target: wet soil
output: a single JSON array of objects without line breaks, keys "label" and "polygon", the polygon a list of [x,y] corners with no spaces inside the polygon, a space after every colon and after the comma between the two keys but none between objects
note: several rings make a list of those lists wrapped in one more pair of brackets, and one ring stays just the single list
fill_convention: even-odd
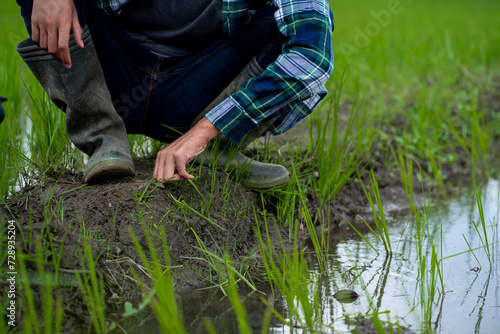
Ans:
[{"label": "wet soil", "polygon": [[[262,273],[255,227],[264,223],[264,214],[268,223],[274,223],[277,229],[269,229],[271,242],[275,249],[281,249],[280,239],[288,249],[292,249],[294,240],[288,237],[289,227],[278,219],[277,204],[279,200],[277,193],[252,191],[231,180],[225,172],[200,167],[199,176],[192,183],[185,181],[174,184],[160,184],[151,182],[154,160],[136,161],[137,176],[133,179],[91,186],[81,185],[82,173],[66,173],[47,177],[37,184],[23,189],[15,196],[9,198],[0,210],[0,219],[16,219],[23,252],[32,255],[36,254],[35,239],[40,238],[47,251],[44,255],[48,271],[55,269],[52,264],[60,253],[60,271],[69,273],[83,269],[82,256],[86,244],[90,245],[97,262],[97,270],[105,279],[107,299],[115,294],[122,300],[140,300],[143,296],[132,270],[145,285],[151,287],[150,279],[143,267],[131,234],[135,235],[140,245],[148,255],[147,235],[149,235],[160,259],[164,258],[161,245],[160,230],[165,232],[174,278],[174,288],[179,296],[196,296],[196,289],[217,284],[219,279],[197,247],[205,247],[208,251],[222,257],[226,250],[237,268],[243,263],[249,269],[255,282],[259,282]],[[368,231],[363,220],[371,223],[372,214],[360,181],[356,179],[345,185],[333,201],[322,202],[308,185],[308,178],[300,180],[306,192],[305,199],[318,233],[324,232],[333,243],[343,239],[359,238],[347,222],[354,224],[359,231]],[[386,214],[396,213],[408,207],[397,173],[386,166],[384,154],[375,154],[368,167],[375,172]],[[88,314],[84,302],[76,302],[81,296],[79,289],[72,286],[61,290],[64,305],[71,302],[72,308],[66,310],[66,316],[73,316],[74,321],[65,321],[66,332],[74,332],[76,321],[88,326],[88,320],[82,322],[81,315]],[[300,220],[299,246],[311,246],[304,220]],[[36,271],[36,264],[27,261],[28,270]],[[35,296],[41,296],[39,287],[34,286]],[[295,218],[302,219],[300,213],[295,212]],[[296,209],[301,208],[297,197]],[[39,298],[35,298],[38,304],[44,302]],[[249,149],[247,156],[256,153]],[[122,310],[123,303],[114,309]]]},{"label": "wet soil", "polygon": [[[32,240],[38,235],[45,237],[50,233],[58,245],[63,248],[61,262],[62,268],[75,268],[80,266],[81,253],[86,242],[90,243],[95,256],[102,254],[98,263],[115,271],[127,272],[129,267],[140,261],[130,233],[135,235],[143,248],[147,250],[146,233],[150,235],[156,250],[161,251],[160,230],[165,230],[172,265],[178,267],[175,286],[177,290],[200,286],[207,283],[201,278],[210,276],[203,264],[191,257],[200,257],[200,252],[192,246],[200,247],[196,237],[200,238],[209,251],[222,256],[225,249],[232,259],[238,262],[247,257],[249,261],[257,249],[257,240],[253,229],[255,222],[253,207],[261,202],[259,195],[229,180],[223,172],[214,172],[202,166],[200,176],[194,183],[182,182],[172,185],[150,182],[154,165],[152,160],[136,163],[137,175],[133,180],[82,187],[80,174],[65,173],[57,177],[49,177],[33,187],[23,189],[18,195],[7,201],[8,210],[2,208],[2,215],[8,219],[14,218],[18,224],[22,235],[29,235]],[[34,255],[34,242],[25,243],[23,251]],[[273,240],[279,245],[276,232],[271,230]],[[213,193],[213,199],[208,195]],[[48,216],[50,221],[44,220]]]}]

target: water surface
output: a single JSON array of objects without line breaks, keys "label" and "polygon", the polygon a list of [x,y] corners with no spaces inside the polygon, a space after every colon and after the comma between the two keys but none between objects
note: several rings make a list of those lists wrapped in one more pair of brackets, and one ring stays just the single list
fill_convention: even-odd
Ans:
[{"label": "water surface", "polygon": [[[499,186],[498,180],[489,180],[481,189],[481,194],[491,254],[491,267],[485,252],[482,248],[474,250],[475,258],[464,239],[465,237],[473,249],[483,245],[471,221],[479,223],[480,219],[474,191],[470,189],[462,189],[462,196],[437,203],[430,203],[428,217],[430,230],[439,231],[441,224],[443,232],[442,245],[442,264],[445,287],[442,295],[439,283],[432,309],[432,327],[436,333],[500,333],[500,284],[498,246]],[[349,332],[349,328],[342,319],[345,315],[368,314],[376,310],[380,312],[389,311],[391,321],[409,327],[419,333],[423,319],[421,312],[421,294],[418,279],[418,263],[414,220],[409,212],[401,214],[389,223],[391,244],[395,254],[390,257],[386,256],[383,246],[373,235],[366,235],[367,240],[378,249],[379,255],[363,240],[352,240],[338,243],[330,255],[329,274],[322,274],[317,271],[311,273],[317,277],[312,284],[311,289],[317,288],[322,298],[322,323],[330,324],[339,332]],[[355,302],[342,304],[333,298],[333,294],[340,289],[348,289],[356,291],[360,296]],[[436,234],[435,239],[440,245],[440,236]],[[388,316],[384,314],[379,317],[385,321]],[[276,328],[274,332],[289,332]]]}]

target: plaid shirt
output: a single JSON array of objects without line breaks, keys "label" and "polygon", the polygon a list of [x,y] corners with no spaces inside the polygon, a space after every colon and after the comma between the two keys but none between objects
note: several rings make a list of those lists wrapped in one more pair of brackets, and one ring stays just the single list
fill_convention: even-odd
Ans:
[{"label": "plaid shirt", "polygon": [[[207,118],[225,135],[236,144],[240,144],[246,134],[260,123],[271,117],[279,117],[269,132],[275,135],[283,133],[292,128],[310,114],[327,93],[324,86],[333,69],[332,35],[333,25],[327,0],[273,0],[274,5],[278,7],[275,17],[279,31],[290,40],[284,45],[283,52],[274,63],[270,64],[263,74],[248,81],[245,86],[206,114]],[[249,16],[248,6],[250,0],[223,0],[223,19],[224,36],[229,37],[239,36]],[[96,0],[99,7],[110,13],[115,12],[129,0]]]}]

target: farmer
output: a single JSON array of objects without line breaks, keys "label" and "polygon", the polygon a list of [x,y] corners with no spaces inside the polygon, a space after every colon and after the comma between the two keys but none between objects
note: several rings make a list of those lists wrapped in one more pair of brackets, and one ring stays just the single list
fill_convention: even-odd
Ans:
[{"label": "farmer", "polygon": [[[84,183],[93,183],[135,175],[127,134],[142,134],[170,144],[158,153],[154,173],[155,180],[173,182],[194,177],[186,172],[186,164],[206,150],[216,150],[208,143],[222,133],[217,163],[225,164],[228,159],[227,144],[231,142],[241,148],[265,133],[278,135],[294,127],[316,107],[326,94],[324,85],[333,70],[332,39],[333,23],[327,0],[113,0],[17,0],[31,38],[19,43],[17,50],[55,104],[66,113],[67,132],[74,145],[90,156],[84,172]],[[238,152],[228,163],[245,170],[247,177],[243,182],[247,187],[268,188],[286,183],[290,175],[284,166],[253,161]],[[211,154],[204,154],[209,161]]]}]

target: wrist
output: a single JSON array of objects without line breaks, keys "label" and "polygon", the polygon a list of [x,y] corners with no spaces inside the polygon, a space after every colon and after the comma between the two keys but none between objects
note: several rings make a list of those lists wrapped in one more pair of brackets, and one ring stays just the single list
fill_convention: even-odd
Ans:
[{"label": "wrist", "polygon": [[199,133],[207,137],[209,141],[221,134],[221,132],[205,117],[204,117],[196,124],[197,130],[201,132]]}]

